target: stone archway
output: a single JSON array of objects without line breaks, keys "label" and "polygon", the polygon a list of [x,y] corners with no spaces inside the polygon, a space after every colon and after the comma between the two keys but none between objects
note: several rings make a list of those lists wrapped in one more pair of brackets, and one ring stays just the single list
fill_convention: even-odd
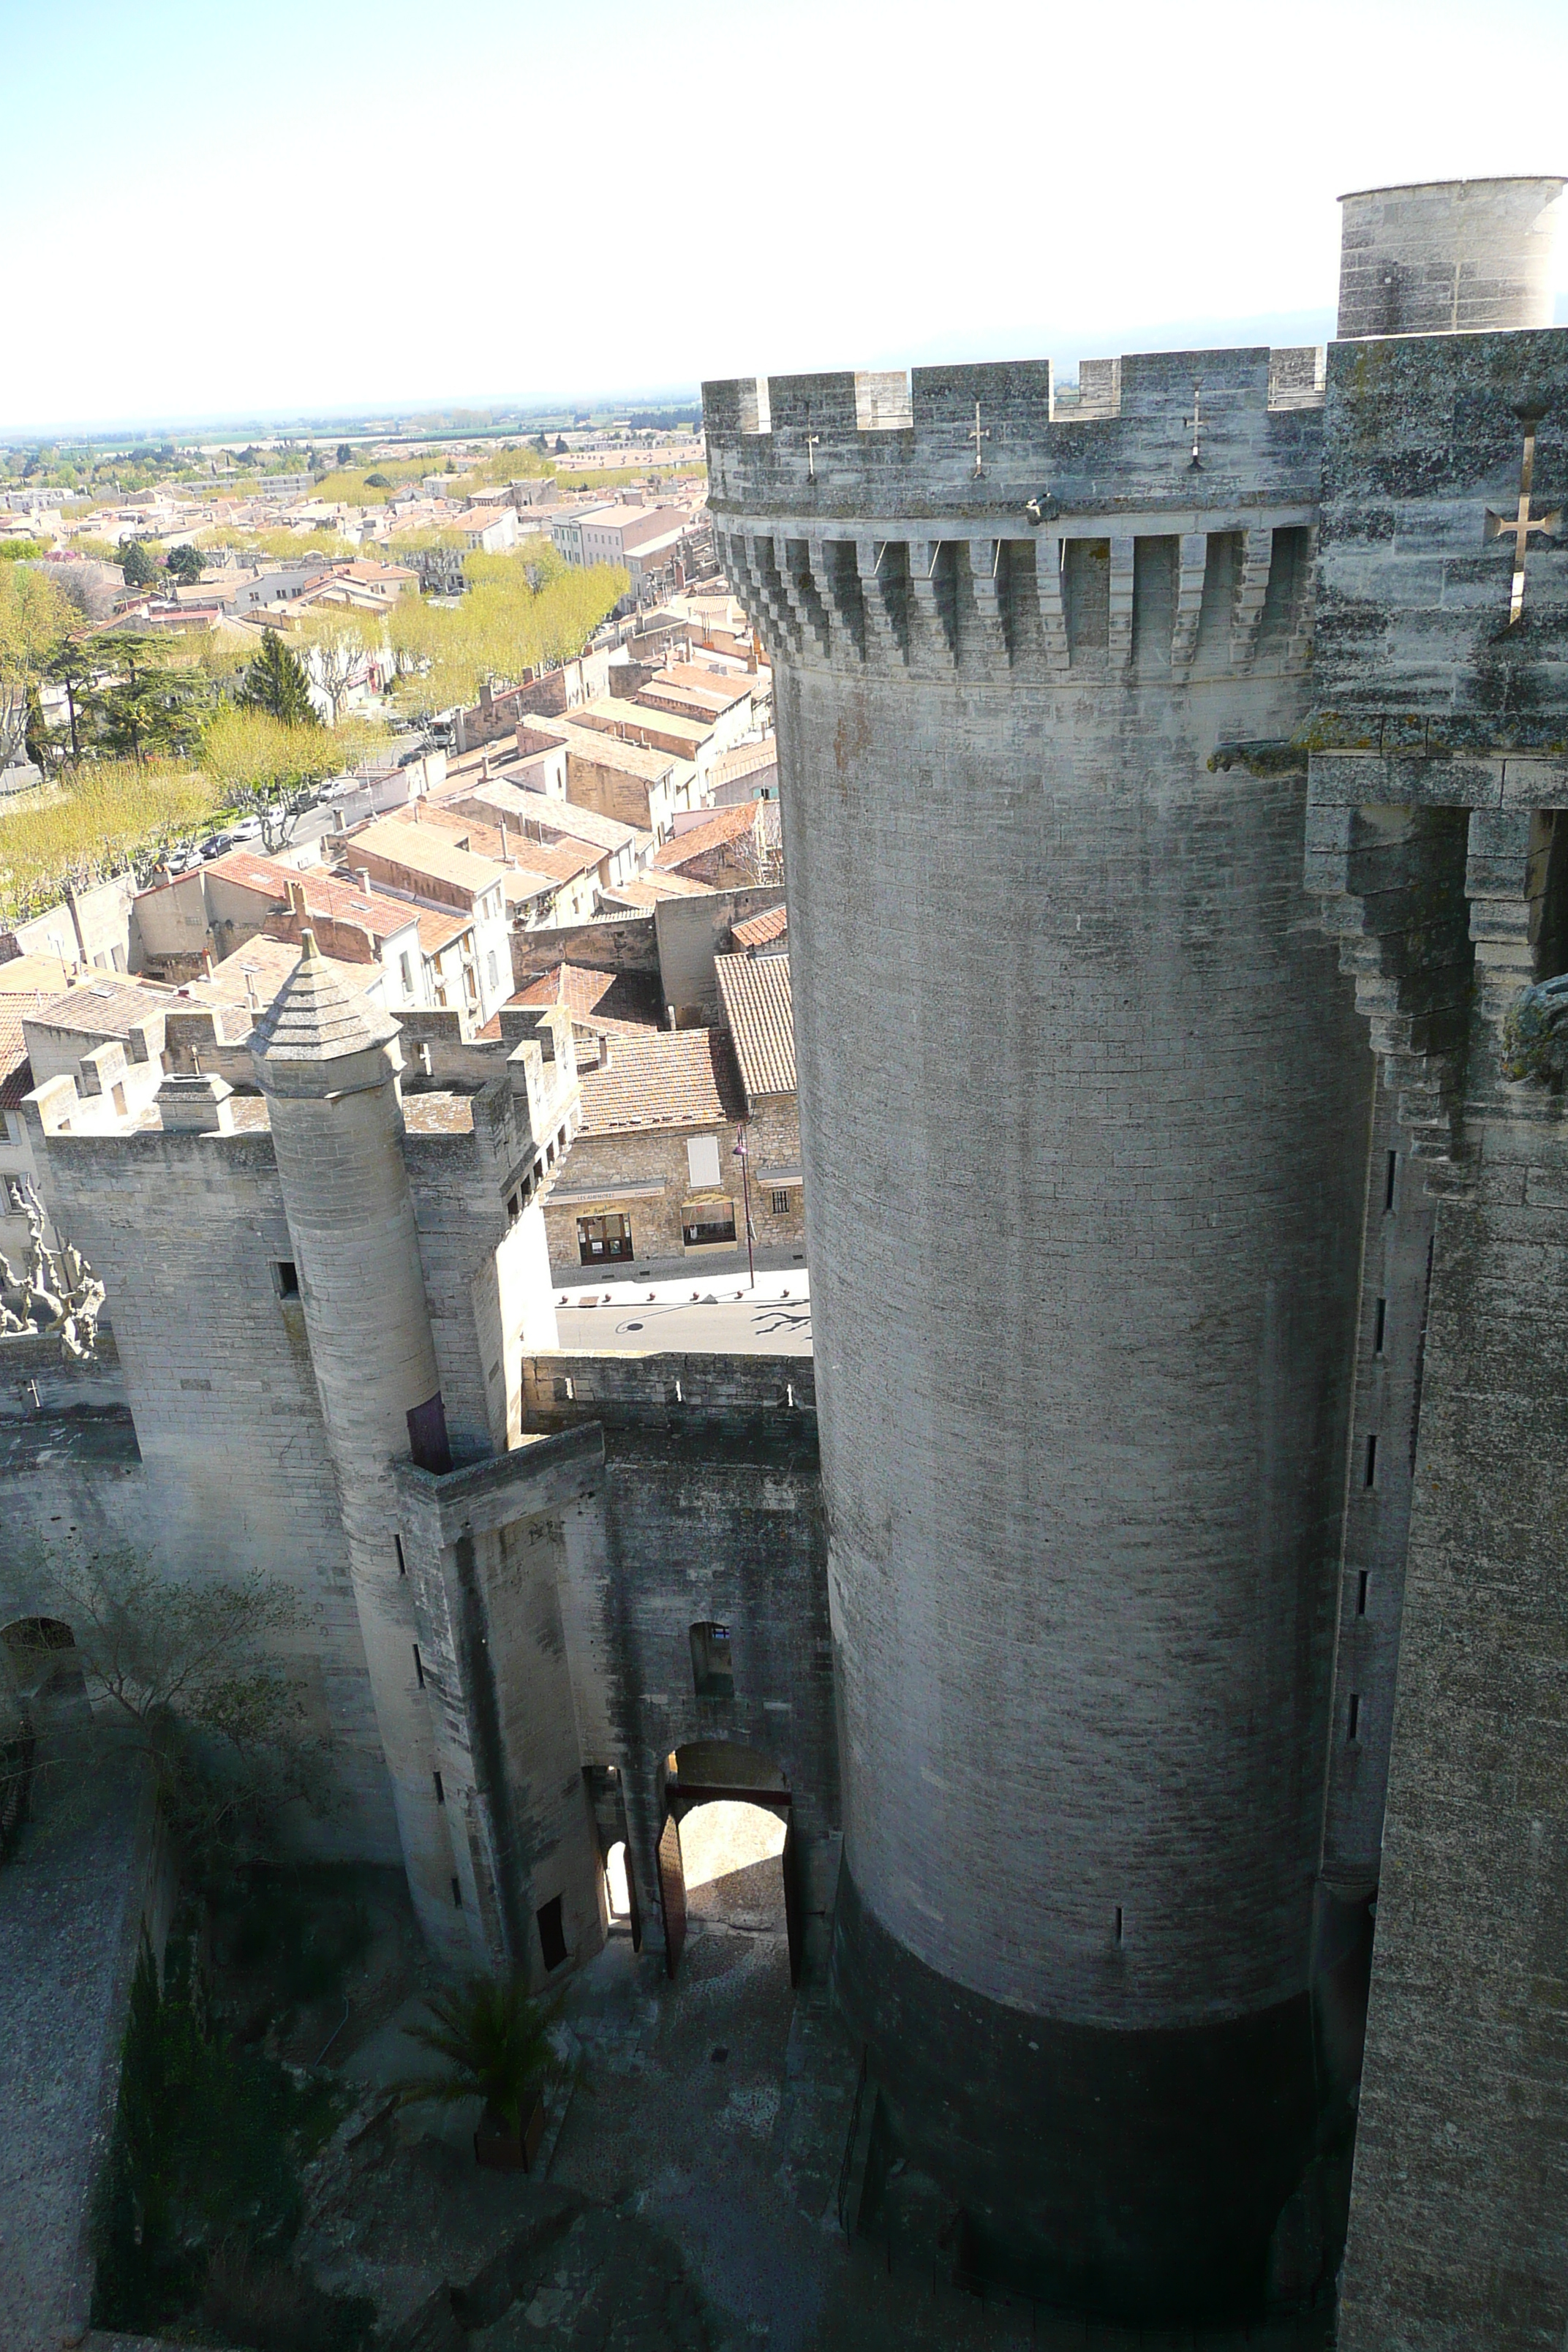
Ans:
[{"label": "stone archway", "polygon": [[793,1796],[784,1772],[766,1753],[739,1743],[718,1740],[689,1741],[670,1753],[664,1769],[661,1821],[657,1853],[668,1975],[675,1979],[687,1936],[688,1894],[679,1825],[683,1818],[699,1809],[720,1801],[760,1808],[784,1822],[784,1839],[779,1853],[791,1985],[798,1985],[801,1969],[804,1920],[797,1844],[793,1818]]}]

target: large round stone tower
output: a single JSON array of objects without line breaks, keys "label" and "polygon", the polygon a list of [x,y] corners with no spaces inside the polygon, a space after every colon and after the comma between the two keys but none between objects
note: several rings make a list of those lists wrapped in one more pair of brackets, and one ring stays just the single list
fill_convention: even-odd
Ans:
[{"label": "large round stone tower", "polygon": [[423,1447],[428,1467],[446,1468],[438,1377],[415,1219],[403,1154],[397,1022],[345,987],[306,931],[300,961],[251,1037],[254,1067],[268,1102],[272,1141],[295,1258],[294,1268],[342,1518],[365,1656],[413,1901],[427,1939],[460,1964],[473,1963],[466,1921],[454,1905],[451,1845],[435,1794],[433,1738],[408,1579],[402,1571],[392,1462]]},{"label": "large round stone tower", "polygon": [[1561,174],[1418,184],[1355,192],[1343,197],[1338,332],[1342,338],[1546,328],[1553,321],[1555,241],[1564,184]]},{"label": "large round stone tower", "polygon": [[1302,893],[1304,780],[1255,748],[1289,736],[1306,709],[1321,395],[1320,354],[1244,349],[1088,363],[1072,393],[1043,363],[720,383],[705,388],[711,505],[724,562],[774,661],[818,1388],[846,1798],[835,1969],[900,2146],[962,2205],[978,2254],[1086,2305],[1159,2315],[1257,2304],[1278,2219],[1310,2157],[1316,2116],[1309,1979],[1372,1067],[1350,990]]}]

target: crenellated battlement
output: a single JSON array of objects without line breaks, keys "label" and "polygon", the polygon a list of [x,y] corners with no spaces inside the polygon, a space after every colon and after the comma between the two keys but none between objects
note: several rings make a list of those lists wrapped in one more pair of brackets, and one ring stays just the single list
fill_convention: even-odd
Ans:
[{"label": "crenellated battlement", "polygon": [[731,380],[704,385],[710,503],[716,520],[768,511],[813,519],[987,518],[1014,533],[1028,530],[1028,501],[1084,514],[1312,502],[1318,492],[1324,373],[1321,351],[1248,349],[1142,354],[1082,362],[1077,383],[1058,384],[1050,361]]},{"label": "crenellated battlement", "polygon": [[1304,666],[1310,655],[1312,554],[1321,461],[1323,352],[1257,349],[1138,355],[1083,362],[1076,385],[1058,385],[1049,361],[731,381],[704,386],[711,511],[727,573],[765,643],[793,661],[993,677],[1024,671],[1064,682],[1161,674],[1173,680]]}]

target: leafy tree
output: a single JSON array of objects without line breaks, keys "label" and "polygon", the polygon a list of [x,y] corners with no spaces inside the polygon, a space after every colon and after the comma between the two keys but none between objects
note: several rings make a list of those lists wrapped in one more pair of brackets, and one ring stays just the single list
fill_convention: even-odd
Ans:
[{"label": "leafy tree", "polygon": [[308,632],[311,651],[310,669],[316,684],[330,700],[331,725],[338,725],[345,697],[361,671],[370,643],[362,620],[356,613],[329,606],[309,620]]},{"label": "leafy tree", "polygon": [[68,638],[49,656],[43,673],[53,682],[63,686],[66,690],[69,750],[72,760],[81,757],[81,730],[85,698],[89,695],[96,666],[85,646]]},{"label": "leafy tree", "polygon": [[365,488],[390,489],[395,487],[390,478],[378,470],[365,476],[364,484]]},{"label": "leafy tree", "polygon": [[563,436],[558,435],[554,446],[554,453],[558,456],[564,456],[568,454],[567,446]]},{"label": "leafy tree", "polygon": [[26,760],[37,769],[41,776],[47,779],[61,751],[61,740],[57,730],[49,727],[45,716],[38,687],[35,684],[28,688],[24,740],[24,750]]},{"label": "leafy tree", "polygon": [[[187,1582],[170,1577],[130,1548],[115,1548],[78,1559],[50,1559],[45,1580],[52,1613],[69,1623],[96,1718],[117,1731],[154,1772],[167,1818],[186,1864],[202,1880],[279,1851],[289,1809],[301,1802],[319,1811],[328,1801],[323,1744],[302,1732],[299,1679],[288,1660],[308,1649],[314,1622],[285,1584],[258,1570],[234,1579]],[[14,1633],[6,1645],[18,1656]]]},{"label": "leafy tree", "polygon": [[146,541],[123,536],[119,542],[116,560],[121,563],[126,586],[140,587],[150,585],[157,580],[160,568]]},{"label": "leafy tree", "polygon": [[224,705],[214,713],[204,730],[201,758],[204,771],[221,787],[226,802],[260,815],[264,847],[273,855],[289,840],[318,784],[342,765],[342,746],[315,720],[289,726],[259,709]]},{"label": "leafy tree", "polygon": [[9,762],[26,732],[29,700],[77,615],[45,571],[28,566],[0,566],[0,767]]},{"label": "leafy tree", "polygon": [[454,609],[425,599],[402,598],[388,614],[387,626],[399,676],[399,697],[416,713],[472,702],[482,685],[519,683],[527,670],[577,655],[626,589],[629,578],[622,567],[569,568],[549,544],[535,537],[522,549],[499,556],[470,555],[464,565],[469,591]]},{"label": "leafy tree", "polygon": [[268,627],[264,630],[261,648],[251,663],[237,698],[242,707],[262,711],[289,726],[310,725],[316,718],[305,669],[293,651],[283,644],[276,630]]},{"label": "leafy tree", "polygon": [[101,668],[87,698],[100,741],[110,753],[144,764],[149,757],[183,751],[192,740],[205,693],[202,681],[188,665],[170,660],[167,642],[143,634],[110,634],[97,640]]},{"label": "leafy tree", "polygon": [[353,451],[351,446],[344,442],[338,444],[335,454],[335,462],[340,467],[346,467],[353,462]]},{"label": "leafy tree", "polygon": [[35,562],[42,558],[47,551],[42,542],[27,539],[8,538],[0,541],[0,562]]},{"label": "leafy tree", "polygon": [[166,559],[165,568],[170,578],[183,584],[196,584],[202,578],[205,569],[205,558],[195,547],[187,543],[171,550]]}]

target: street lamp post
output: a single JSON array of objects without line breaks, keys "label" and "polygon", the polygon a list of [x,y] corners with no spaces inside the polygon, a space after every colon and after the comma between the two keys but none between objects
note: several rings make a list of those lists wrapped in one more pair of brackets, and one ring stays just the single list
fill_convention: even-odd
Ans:
[{"label": "street lamp post", "polygon": [[742,1124],[738,1127],[734,1153],[742,1163],[749,1276],[749,1286],[754,1288],[754,1266],[752,1223],[750,1206],[749,1180],[749,1158],[746,1127]]}]

